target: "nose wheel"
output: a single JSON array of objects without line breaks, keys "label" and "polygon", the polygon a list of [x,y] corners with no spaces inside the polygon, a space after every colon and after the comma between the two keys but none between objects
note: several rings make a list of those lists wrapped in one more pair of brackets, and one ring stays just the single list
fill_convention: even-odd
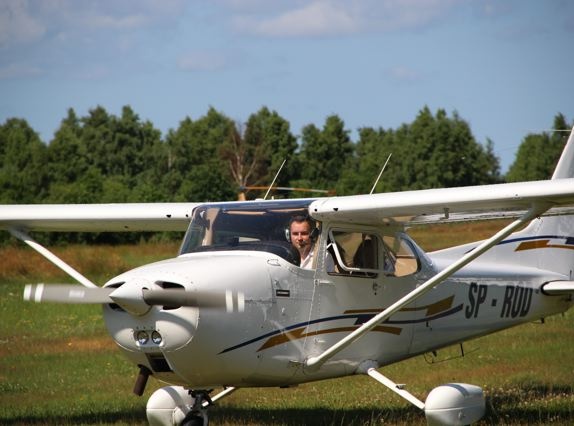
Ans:
[{"label": "nose wheel", "polygon": [[208,407],[220,399],[233,393],[237,388],[231,387],[227,387],[212,397],[208,394],[213,390],[190,390],[180,386],[167,386],[157,390],[153,393],[148,401],[146,409],[148,421],[151,426],[207,426],[209,422],[207,412]]},{"label": "nose wheel", "polygon": [[209,395],[210,391],[200,390],[199,391],[193,390],[189,392],[194,402],[190,410],[182,421],[181,426],[208,426],[209,422],[207,411],[208,407],[212,404],[212,400]]}]

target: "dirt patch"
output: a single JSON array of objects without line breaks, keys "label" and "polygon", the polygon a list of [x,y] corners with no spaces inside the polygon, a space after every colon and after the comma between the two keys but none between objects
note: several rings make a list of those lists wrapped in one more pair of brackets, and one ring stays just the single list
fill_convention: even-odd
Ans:
[{"label": "dirt patch", "polygon": [[115,350],[116,345],[110,337],[92,337],[94,338],[64,339],[54,340],[43,339],[39,341],[36,339],[24,339],[20,338],[13,341],[3,340],[0,346],[0,357],[18,354],[25,355],[50,354],[59,354],[68,352],[85,353],[93,353],[106,352]]}]

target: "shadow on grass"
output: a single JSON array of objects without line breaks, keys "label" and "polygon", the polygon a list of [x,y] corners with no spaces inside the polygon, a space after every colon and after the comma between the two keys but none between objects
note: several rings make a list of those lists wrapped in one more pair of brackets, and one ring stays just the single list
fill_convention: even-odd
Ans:
[{"label": "shadow on grass", "polygon": [[210,422],[216,425],[274,425],[289,426],[312,425],[354,425],[358,426],[388,424],[426,424],[424,416],[419,410],[413,407],[386,409],[349,409],[345,410],[339,409],[316,408],[302,409],[247,409],[235,407],[217,407],[210,414]]},{"label": "shadow on grass", "polygon": [[123,410],[115,412],[95,412],[78,415],[54,415],[52,414],[45,416],[32,415],[28,416],[24,415],[6,419],[0,418],[0,424],[5,425],[92,425],[118,424],[135,425],[147,425],[145,410],[137,409],[131,410]]},{"label": "shadow on grass", "polygon": [[[426,425],[424,413],[412,406],[398,407],[374,407],[349,409],[309,408],[304,409],[290,408],[262,408],[223,406],[216,405],[209,410],[211,425],[279,425],[283,426],[316,425],[345,425],[368,426],[385,424],[402,425]],[[546,424],[551,423],[574,424],[574,409],[569,402],[574,388],[569,386],[523,385],[514,388],[488,391],[486,415],[479,424]],[[96,408],[92,413],[78,415],[22,416],[6,419],[0,418],[0,423],[10,425],[104,425],[108,424],[147,425],[145,410],[137,409],[114,412],[98,412]],[[545,399],[554,401],[549,406],[545,406]]]},{"label": "shadow on grass", "polygon": [[[420,411],[413,407],[390,409],[352,409],[348,410],[312,409],[259,409],[235,407],[216,407],[211,408],[209,412],[211,425],[276,425],[289,426],[312,425],[354,425],[358,426],[388,424],[425,424],[424,417]],[[77,415],[47,416],[21,416],[10,419],[0,419],[0,423],[4,425],[97,425],[115,424],[138,425],[147,425],[145,413],[139,410],[108,413],[97,413]]]},{"label": "shadow on grass", "polygon": [[557,423],[574,424],[574,408],[571,404],[571,397],[574,393],[574,387],[567,385],[548,385],[536,383],[523,383],[514,388],[495,390],[490,391],[486,403],[487,409],[484,421],[495,424],[506,423],[523,424],[540,424]]}]

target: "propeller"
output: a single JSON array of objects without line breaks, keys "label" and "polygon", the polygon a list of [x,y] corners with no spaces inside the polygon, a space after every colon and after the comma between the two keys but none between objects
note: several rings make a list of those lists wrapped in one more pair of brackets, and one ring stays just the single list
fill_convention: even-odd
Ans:
[{"label": "propeller", "polygon": [[79,304],[110,303],[114,303],[109,295],[116,289],[112,288],[90,288],[79,285],[63,284],[52,284],[48,285],[42,284],[30,284],[25,286],[24,293],[24,300],[38,302],[53,302]]},{"label": "propeller", "polygon": [[222,292],[190,291],[183,289],[148,289],[154,284],[144,279],[134,279],[117,288],[108,287],[100,288],[89,288],[78,285],[68,284],[56,284],[50,285],[40,284],[26,285],[24,291],[24,300],[38,302],[51,302],[77,304],[108,304],[115,303],[128,312],[140,316],[148,312],[152,306],[168,306],[172,308],[176,308],[184,306],[189,307],[212,308],[225,308],[227,312],[244,312],[244,293],[228,291]]}]

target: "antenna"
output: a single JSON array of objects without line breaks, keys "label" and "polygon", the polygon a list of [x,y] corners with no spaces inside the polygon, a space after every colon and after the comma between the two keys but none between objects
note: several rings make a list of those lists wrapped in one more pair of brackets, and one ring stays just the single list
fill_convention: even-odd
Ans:
[{"label": "antenna", "polygon": [[274,184],[284,165],[286,161],[286,159],[284,159],[279,169],[274,178],[265,195],[263,199],[265,200],[273,187]]},{"label": "antenna", "polygon": [[392,152],[388,157],[381,170],[370,192],[370,195],[372,195],[375,189],[375,188],[379,181],[392,155]]}]

